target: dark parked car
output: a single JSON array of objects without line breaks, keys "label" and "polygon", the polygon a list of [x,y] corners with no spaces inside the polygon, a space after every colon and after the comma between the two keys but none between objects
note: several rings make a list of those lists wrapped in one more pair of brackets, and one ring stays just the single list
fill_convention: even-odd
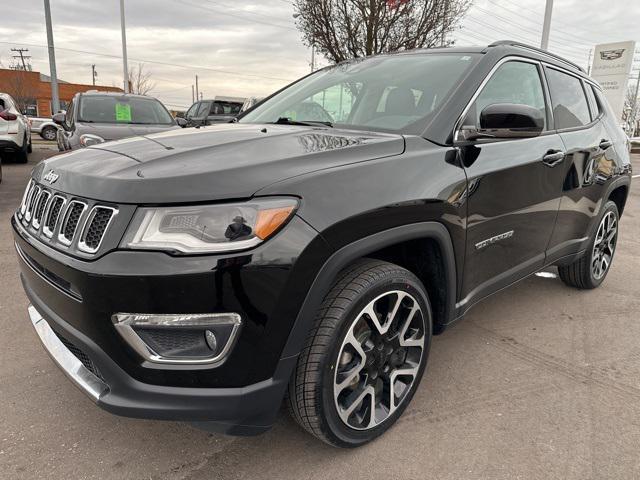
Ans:
[{"label": "dark parked car", "polygon": [[91,91],[76,94],[66,112],[53,115],[53,121],[62,127],[57,133],[58,147],[60,151],[72,150],[114,140],[140,135],[145,135],[178,128],[186,123],[183,119],[174,119],[162,103],[153,97],[138,95],[107,92]]},{"label": "dark parked car", "polygon": [[217,123],[227,123],[233,121],[241,111],[244,102],[241,98],[236,101],[213,99],[199,101],[195,103],[189,108],[184,117],[186,121],[186,126],[200,126],[209,125]]},{"label": "dark parked car", "polygon": [[[310,433],[331,444],[350,448],[368,442],[388,429],[406,409],[423,375],[432,339],[484,297],[554,264],[565,284],[585,290],[600,286],[611,267],[631,176],[628,145],[598,85],[576,66],[548,53],[509,41],[484,47],[420,50],[356,60],[320,70],[273,95],[234,123],[136,138],[45,160],[36,167],[12,223],[30,317],[47,351],[71,379],[102,408],[119,415],[187,421],[206,429],[249,435],[270,429],[285,397],[294,418]],[[287,111],[320,115],[291,118]]]}]

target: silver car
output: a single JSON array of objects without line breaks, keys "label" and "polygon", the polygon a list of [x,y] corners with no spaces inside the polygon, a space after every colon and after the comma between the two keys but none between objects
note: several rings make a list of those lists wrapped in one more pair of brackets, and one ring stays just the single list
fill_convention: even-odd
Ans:
[{"label": "silver car", "polygon": [[76,149],[128,137],[144,135],[179,128],[184,124],[184,119],[174,119],[163,104],[155,98],[141,95],[91,91],[76,94],[65,113],[58,113],[53,116],[54,122],[63,128],[58,130],[57,139],[59,151],[63,151]]}]

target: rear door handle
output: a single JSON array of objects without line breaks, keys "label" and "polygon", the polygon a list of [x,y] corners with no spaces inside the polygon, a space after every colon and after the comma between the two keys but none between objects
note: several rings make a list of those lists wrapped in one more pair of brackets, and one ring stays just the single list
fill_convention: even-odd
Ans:
[{"label": "rear door handle", "polygon": [[602,139],[599,145],[599,148],[603,150],[605,150],[612,146],[612,142],[608,140],[604,139]]},{"label": "rear door handle", "polygon": [[565,152],[560,151],[556,150],[550,150],[543,156],[542,160],[548,167],[553,167],[562,162],[565,157]]}]

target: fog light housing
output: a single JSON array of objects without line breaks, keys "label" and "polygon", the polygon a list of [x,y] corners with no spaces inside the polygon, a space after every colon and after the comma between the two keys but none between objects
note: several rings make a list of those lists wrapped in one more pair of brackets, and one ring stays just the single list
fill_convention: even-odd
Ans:
[{"label": "fog light housing", "polygon": [[224,362],[236,341],[242,324],[241,317],[236,313],[196,314],[145,314],[117,313],[112,316],[112,321],[116,329],[125,341],[145,360],[154,363],[180,365],[199,365],[218,366]]}]

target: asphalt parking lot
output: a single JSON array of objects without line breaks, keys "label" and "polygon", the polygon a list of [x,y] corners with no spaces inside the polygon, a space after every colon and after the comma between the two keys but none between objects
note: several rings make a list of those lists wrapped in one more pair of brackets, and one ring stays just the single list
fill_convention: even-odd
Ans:
[{"label": "asphalt parking lot", "polygon": [[[302,431],[283,411],[275,428],[264,436],[245,438],[211,435],[182,424],[117,418],[100,410],[65,378],[43,350],[26,316],[27,300],[20,285],[9,220],[21,196],[31,168],[44,157],[55,153],[52,147],[37,145],[28,165],[3,163],[4,178],[0,189],[0,477],[8,479],[378,479],[640,479],[640,229],[640,191],[632,189],[622,221],[617,254],[606,282],[596,291],[571,290],[552,276],[534,276],[476,306],[463,321],[434,340],[427,372],[414,399],[399,423],[382,438],[358,450],[338,450],[324,445]],[[636,172],[640,172],[640,156],[635,157]]]}]

